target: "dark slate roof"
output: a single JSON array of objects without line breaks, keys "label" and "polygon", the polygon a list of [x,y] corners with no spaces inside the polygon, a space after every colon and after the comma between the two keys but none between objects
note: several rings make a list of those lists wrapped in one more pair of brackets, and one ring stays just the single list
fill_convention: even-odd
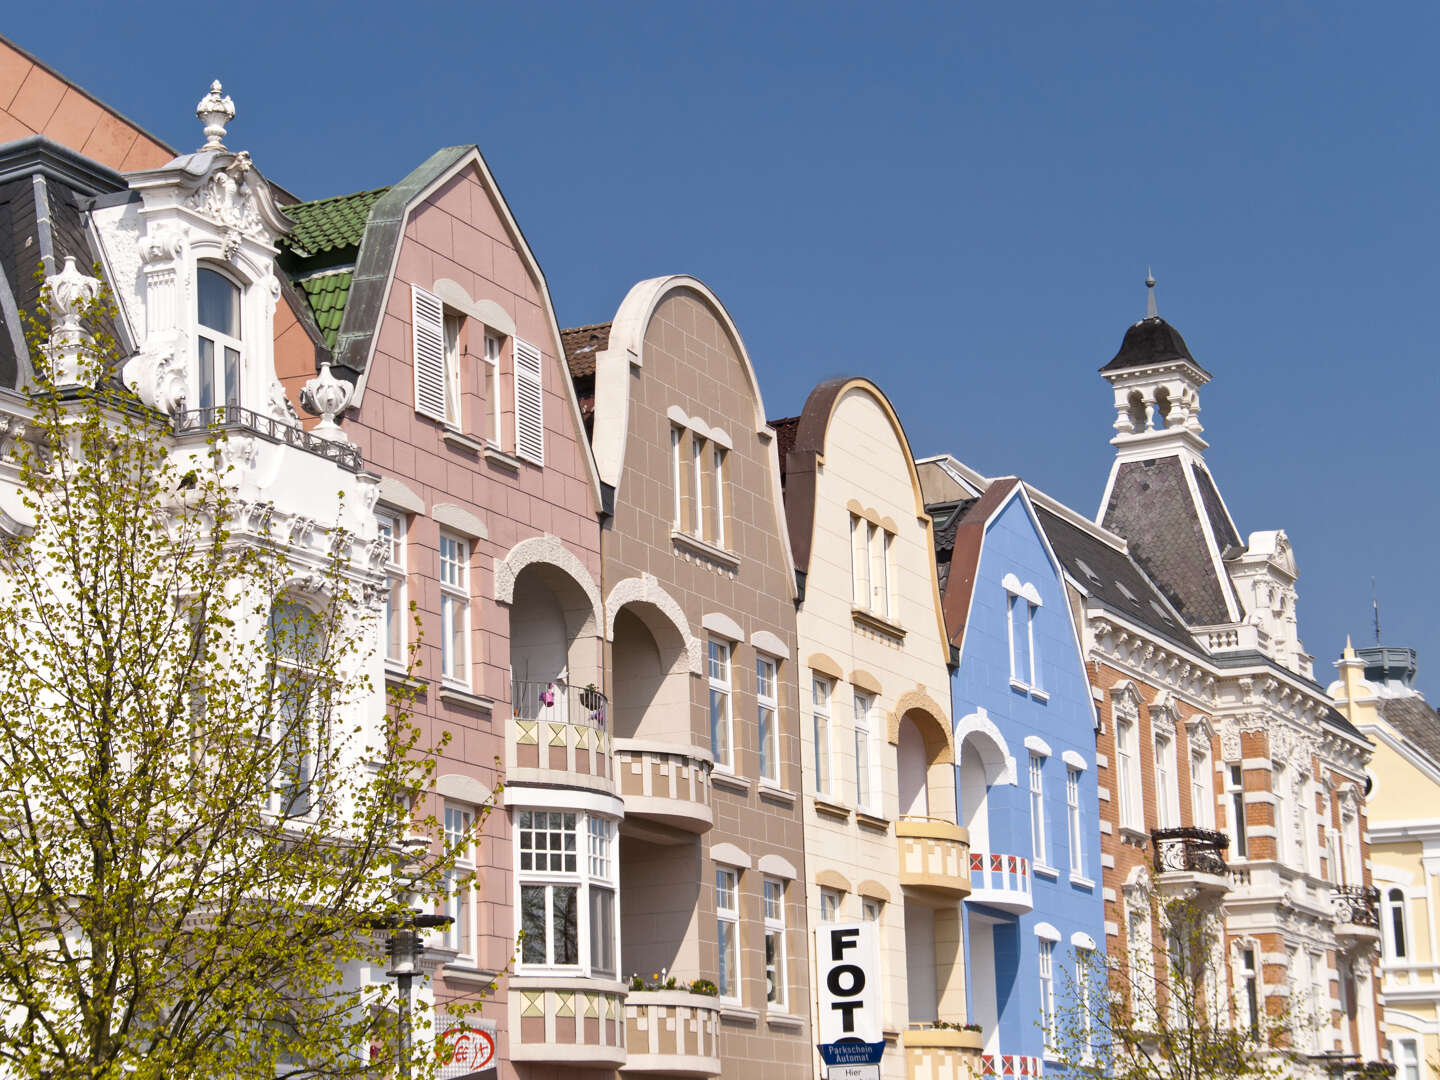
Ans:
[{"label": "dark slate roof", "polygon": [[327,345],[333,348],[350,290],[353,275],[350,270],[331,270],[297,280],[296,284],[308,302],[317,326]]},{"label": "dark slate roof", "polygon": [[590,324],[561,330],[562,345],[565,351],[567,364],[573,378],[593,377],[596,369],[596,354],[608,347],[612,323]]},{"label": "dark slate roof", "polygon": [[795,447],[800,421],[798,416],[770,420],[769,424],[776,433],[776,443],[781,475],[782,489],[785,485],[787,474],[787,455]]},{"label": "dark slate roof", "polygon": [[1207,469],[1196,463],[1192,463],[1191,468],[1217,547],[1223,558],[1230,549],[1244,547],[1234,524],[1224,506],[1214,482]]},{"label": "dark slate roof", "polygon": [[1377,702],[1377,708],[1381,716],[1405,738],[1436,762],[1440,764],[1440,715],[1418,694],[1396,697],[1380,697]]},{"label": "dark slate roof", "polygon": [[1104,372],[1143,367],[1184,360],[1198,367],[1183,338],[1177,330],[1160,317],[1152,316],[1141,320],[1127,329],[1120,348],[1116,355],[1100,370]]},{"label": "dark slate roof", "polygon": [[1182,621],[1176,619],[1167,606],[1163,595],[1139,565],[1127,554],[1041,505],[1036,505],[1037,516],[1053,550],[1068,574],[1092,596],[1108,608],[1189,651],[1203,653]]},{"label": "dark slate roof", "polygon": [[1101,525],[1127,539],[1130,553],[1190,625],[1207,625],[1232,621],[1225,599],[1233,594],[1227,574],[1211,557],[1200,517],[1200,509],[1193,500],[1179,458],[1171,455],[1120,464]]},{"label": "dark slate roof", "polygon": [[931,516],[937,569],[938,591],[943,597],[948,578],[955,542],[957,528],[967,511],[978,501],[978,497],[943,503],[926,505],[926,513]]},{"label": "dark slate roof", "polygon": [[383,187],[372,190],[286,206],[283,211],[295,224],[295,229],[284,241],[286,247],[303,257],[313,256],[343,248],[359,248],[373,204],[390,189]]}]

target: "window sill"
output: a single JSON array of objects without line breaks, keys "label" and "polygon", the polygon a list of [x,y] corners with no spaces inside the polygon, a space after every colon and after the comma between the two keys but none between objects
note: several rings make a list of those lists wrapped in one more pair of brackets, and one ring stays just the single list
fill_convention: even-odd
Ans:
[{"label": "window sill", "polygon": [[523,462],[518,458],[505,452],[492,443],[487,443],[483,452],[484,459],[490,463],[512,471],[518,472]]},{"label": "window sill", "polygon": [[720,1004],[719,1012],[722,1019],[746,1023],[752,1026],[758,1025],[759,1013],[755,1010],[746,1008],[736,1003],[728,1003],[722,1000]]},{"label": "window sill", "polygon": [[411,675],[402,668],[398,668],[387,666],[385,672],[385,682],[415,692],[423,692],[429,687],[429,680],[416,676]]},{"label": "window sill", "polygon": [[498,979],[499,973],[480,969],[467,962],[455,961],[450,961],[445,963],[442,973],[443,977],[450,980],[488,985]]},{"label": "window sill", "polygon": [[466,453],[479,455],[488,449],[488,442],[468,436],[457,430],[448,428],[442,432],[442,437],[445,443],[452,448]]},{"label": "window sill", "polygon": [[1076,886],[1093,892],[1095,885],[1094,881],[1083,876],[1072,872],[1069,876],[1069,880],[1071,884]]},{"label": "window sill", "polygon": [[1032,869],[1035,875],[1058,881],[1059,877],[1059,873],[1058,869],[1045,865],[1032,862]]},{"label": "window sill", "polygon": [[793,807],[796,799],[796,793],[780,787],[772,782],[761,779],[756,786],[760,798],[782,804],[788,807]]},{"label": "window sill", "polygon": [[890,821],[883,817],[858,809],[854,812],[858,825],[883,834],[888,834],[890,826]]},{"label": "window sill", "polygon": [[785,1013],[766,1013],[767,1025],[772,1028],[791,1031],[800,1031],[804,1024],[804,1019],[796,1015]]},{"label": "window sill", "polygon": [[1032,699],[1042,703],[1048,702],[1049,698],[1049,693],[1037,687],[1033,687],[1029,690],[1029,694]]},{"label": "window sill", "polygon": [[850,808],[835,802],[822,795],[815,795],[814,800],[814,807],[817,813],[840,820],[848,821],[851,813]]},{"label": "window sill", "polygon": [[1009,680],[1009,685],[1012,690],[1022,694],[1028,695],[1031,689],[1029,685],[1021,680],[1011,677]]},{"label": "window sill", "polygon": [[1148,831],[1129,825],[1122,824],[1119,829],[1121,840],[1141,847],[1148,847],[1150,842]]},{"label": "window sill", "polygon": [[749,795],[751,788],[751,784],[749,780],[717,767],[712,770],[710,777],[711,785],[721,787],[740,794]]},{"label": "window sill", "polygon": [[442,686],[437,695],[439,700],[446,704],[461,708],[489,713],[493,711],[494,701],[459,688]]},{"label": "window sill", "polygon": [[903,627],[884,616],[867,609],[852,607],[852,619],[857,623],[870,629],[878,631],[898,640],[904,640],[907,632]]},{"label": "window sill", "polygon": [[672,528],[671,533],[672,543],[676,546],[686,549],[695,554],[733,570],[738,570],[741,561],[738,555],[685,532]]}]

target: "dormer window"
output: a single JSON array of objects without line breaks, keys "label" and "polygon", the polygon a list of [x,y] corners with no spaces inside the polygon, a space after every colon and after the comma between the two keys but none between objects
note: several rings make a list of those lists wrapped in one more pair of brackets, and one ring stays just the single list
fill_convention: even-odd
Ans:
[{"label": "dormer window", "polygon": [[214,269],[201,265],[197,274],[198,408],[211,409],[220,406],[239,406],[241,402],[240,384],[243,352],[241,318],[241,288],[228,277]]}]

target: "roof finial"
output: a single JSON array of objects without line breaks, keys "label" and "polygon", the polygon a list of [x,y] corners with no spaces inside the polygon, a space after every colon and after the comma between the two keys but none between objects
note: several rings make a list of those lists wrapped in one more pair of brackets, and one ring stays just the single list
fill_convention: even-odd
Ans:
[{"label": "roof finial", "polygon": [[220,80],[214,80],[207,95],[197,104],[196,115],[204,124],[205,144],[199,149],[202,151],[226,151],[222,140],[226,133],[225,123],[233,119],[235,115],[234,103],[228,95],[222,96],[222,86]]},{"label": "roof finial", "polygon": [[1156,283],[1150,268],[1147,265],[1147,277],[1146,279],[1147,291],[1146,319],[1158,318],[1158,311],[1155,298],[1154,287]]}]

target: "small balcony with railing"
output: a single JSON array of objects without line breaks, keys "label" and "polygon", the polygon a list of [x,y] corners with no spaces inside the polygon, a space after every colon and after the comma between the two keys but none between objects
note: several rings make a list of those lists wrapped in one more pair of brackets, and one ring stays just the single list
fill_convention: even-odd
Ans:
[{"label": "small balcony with railing", "polygon": [[573,687],[558,678],[542,682],[514,680],[511,685],[511,718],[507,741],[509,745],[509,783],[563,783],[569,786],[595,787],[610,793],[614,787],[613,747],[608,721],[608,699],[595,686]]},{"label": "small balcony with railing", "polygon": [[711,1077],[720,1075],[719,1027],[720,1005],[717,998],[678,989],[631,990],[625,1001],[625,1029],[628,1060],[622,1071],[652,1073],[686,1077]]},{"label": "small balcony with railing", "polygon": [[1389,1080],[1397,1075],[1397,1067],[1394,1063],[1380,1060],[1366,1061],[1358,1054],[1338,1051],[1324,1053],[1310,1057],[1310,1061],[1323,1069],[1326,1076],[1339,1080]]},{"label": "small balcony with railing", "polygon": [[1029,859],[1024,856],[1006,853],[970,851],[969,856],[969,871],[970,891],[967,901],[973,905],[982,905],[1015,914],[1022,914],[1033,910],[1032,879]]},{"label": "small balcony with railing", "polygon": [[626,820],[632,829],[643,824],[687,834],[703,834],[713,826],[710,778],[713,764],[709,753],[699,748],[649,740],[616,738],[614,742],[616,777],[619,793],[624,801]]},{"label": "small balcony with railing", "polygon": [[1180,827],[1153,830],[1151,836],[1154,852],[1154,866],[1157,886],[1163,894],[1194,891],[1198,897],[1217,899],[1229,891],[1231,882],[1224,856],[1229,844],[1228,835],[1215,830],[1193,827]]},{"label": "small balcony with railing", "polygon": [[899,855],[899,880],[903,887],[922,891],[946,898],[962,898],[970,892],[970,881],[966,870],[970,855],[968,830],[950,821],[922,815],[903,815],[894,823]]},{"label": "small balcony with railing", "polygon": [[1337,942],[1343,950],[1348,951],[1373,947],[1380,941],[1380,890],[1372,886],[1342,885],[1333,888],[1331,894],[1334,906]]}]

